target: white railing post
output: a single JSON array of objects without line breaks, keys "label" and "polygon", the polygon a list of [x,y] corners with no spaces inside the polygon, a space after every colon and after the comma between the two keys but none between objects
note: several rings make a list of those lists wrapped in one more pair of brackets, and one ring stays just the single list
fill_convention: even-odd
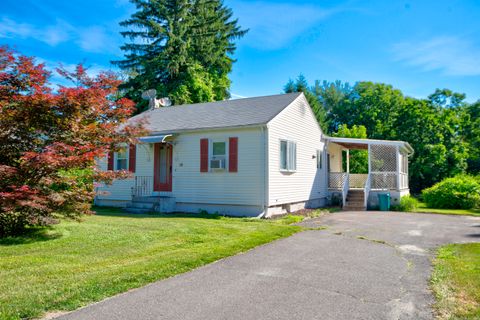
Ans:
[{"label": "white railing post", "polygon": [[347,149],[346,152],[346,168],[347,173],[350,173],[350,149]]},{"label": "white railing post", "polygon": [[366,209],[368,204],[368,200],[370,189],[370,175],[369,173],[365,184],[364,191],[364,206]]},{"label": "white railing post", "polygon": [[400,190],[401,190],[401,181],[400,172],[401,160],[399,147],[397,144],[396,149],[396,173],[397,191]]},{"label": "white railing post", "polygon": [[346,173],[344,179],[342,191],[342,197],[343,207],[347,206],[346,205],[346,200],[349,188],[349,175],[350,174]]}]

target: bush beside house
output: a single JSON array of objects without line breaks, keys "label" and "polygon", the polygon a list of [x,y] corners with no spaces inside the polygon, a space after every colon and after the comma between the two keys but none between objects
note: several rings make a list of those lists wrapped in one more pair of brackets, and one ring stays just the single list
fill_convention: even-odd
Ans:
[{"label": "bush beside house", "polygon": [[417,210],[419,205],[419,201],[415,198],[409,195],[405,196],[403,196],[400,200],[400,202],[398,208],[399,211],[408,212],[413,212]]},{"label": "bush beside house", "polygon": [[429,208],[461,209],[465,209],[480,208],[480,176],[459,175],[454,177],[445,179],[431,187],[424,190],[422,192],[423,199]]}]

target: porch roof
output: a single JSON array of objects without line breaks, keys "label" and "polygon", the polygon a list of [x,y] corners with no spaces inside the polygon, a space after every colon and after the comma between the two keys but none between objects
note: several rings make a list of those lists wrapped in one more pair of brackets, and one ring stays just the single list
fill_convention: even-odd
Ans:
[{"label": "porch roof", "polygon": [[413,154],[414,150],[413,149],[408,142],[391,140],[366,139],[353,138],[333,137],[325,136],[327,141],[335,143],[344,147],[348,149],[368,149],[368,145],[385,145],[398,146],[408,154]]},{"label": "porch roof", "polygon": [[143,143],[162,143],[166,141],[166,139],[167,139],[173,136],[173,134],[165,134],[161,135],[153,135],[142,137],[141,136],[138,140]]}]

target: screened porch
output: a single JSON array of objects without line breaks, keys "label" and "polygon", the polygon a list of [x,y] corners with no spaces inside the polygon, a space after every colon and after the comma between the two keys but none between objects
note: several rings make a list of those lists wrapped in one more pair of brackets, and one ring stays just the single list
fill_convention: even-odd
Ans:
[{"label": "screened porch", "polygon": [[[327,139],[328,145],[327,159],[328,171],[328,189],[332,192],[341,192],[344,206],[349,190],[363,190],[365,206],[366,208],[371,193],[388,191],[393,195],[398,195],[398,198],[409,192],[408,171],[408,158],[414,151],[408,143],[401,141],[395,141],[330,137]],[[361,150],[361,152],[356,152],[355,157],[351,157],[352,150]],[[355,163],[350,161],[357,161],[362,163]]]}]

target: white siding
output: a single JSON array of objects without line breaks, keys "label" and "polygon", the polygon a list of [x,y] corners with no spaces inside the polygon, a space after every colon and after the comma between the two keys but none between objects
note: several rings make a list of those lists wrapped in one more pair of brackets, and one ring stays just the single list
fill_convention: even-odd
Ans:
[{"label": "white siding", "polygon": [[328,147],[328,152],[330,156],[330,171],[333,172],[343,172],[342,155],[342,153],[343,147],[339,145],[334,143],[330,143]]},{"label": "white siding", "polygon": [[[97,199],[102,200],[112,200],[131,201],[131,189],[134,185],[134,177],[122,180],[116,180],[110,185],[104,185],[98,189],[97,195]],[[149,144],[138,144],[136,148],[136,171],[135,175],[140,176],[153,176],[153,145]],[[99,168],[102,170],[107,170],[107,157],[98,161]]]},{"label": "white siding", "polygon": [[[263,206],[265,189],[264,178],[265,157],[263,132],[261,128],[250,128],[248,129],[227,129],[219,131],[206,131],[181,134],[175,138],[175,144],[173,148],[173,195],[178,203],[221,204]],[[227,156],[228,154],[228,137],[238,137],[238,172],[228,172],[228,161],[226,171],[214,172],[200,172],[200,139],[205,138],[212,140],[227,140]],[[208,149],[211,153],[211,143]]]},{"label": "white siding", "polygon": [[[262,210],[265,200],[265,150],[264,130],[258,128],[220,130],[185,133],[180,134],[173,139],[173,151],[172,194],[177,203],[196,204],[201,208],[201,204],[222,205],[253,206]],[[212,140],[226,140],[228,154],[228,137],[238,137],[238,172],[228,172],[228,161],[225,171],[200,172],[200,139],[205,138]],[[131,200],[131,189],[134,185],[134,178],[123,180],[115,180],[111,186],[103,186],[98,189],[97,200],[110,200],[127,201]],[[151,177],[153,183],[153,144],[138,144],[137,148],[136,169],[135,175]],[[107,162],[106,158],[98,162],[100,169],[107,170]],[[208,146],[211,152],[211,145]]]},{"label": "white siding", "polygon": [[[326,162],[324,148],[324,144],[321,140],[322,133],[317,121],[304,96],[300,95],[294,102],[268,123],[269,155],[269,206],[273,206],[283,204],[322,198],[327,195],[326,180]],[[297,145],[297,167],[296,172],[287,173],[280,171],[280,139],[295,141]],[[317,159],[311,156],[316,156],[316,149],[322,150],[322,168],[317,171]]]}]

